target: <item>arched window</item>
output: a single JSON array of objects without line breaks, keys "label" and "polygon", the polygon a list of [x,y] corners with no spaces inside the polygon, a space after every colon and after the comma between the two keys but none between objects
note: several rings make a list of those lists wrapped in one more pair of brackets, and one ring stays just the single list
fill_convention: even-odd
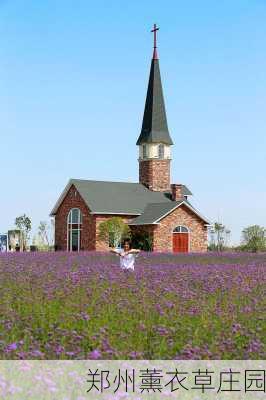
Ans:
[{"label": "arched window", "polygon": [[163,144],[159,144],[158,149],[158,156],[160,159],[164,158],[164,146]]},{"label": "arched window", "polygon": [[67,220],[67,235],[68,247],[68,251],[79,251],[80,249],[81,230],[82,224],[82,216],[81,212],[78,208],[74,208],[69,211],[69,212]]},{"label": "arched window", "polygon": [[173,233],[187,233],[189,232],[188,228],[187,228],[183,226],[177,226],[173,231]]}]

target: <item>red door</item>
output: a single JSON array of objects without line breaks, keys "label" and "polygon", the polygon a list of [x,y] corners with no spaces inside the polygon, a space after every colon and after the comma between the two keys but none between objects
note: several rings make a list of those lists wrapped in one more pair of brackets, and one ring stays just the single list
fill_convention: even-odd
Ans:
[{"label": "red door", "polygon": [[189,243],[188,233],[173,233],[173,252],[179,253],[184,252],[188,252],[188,241]]}]

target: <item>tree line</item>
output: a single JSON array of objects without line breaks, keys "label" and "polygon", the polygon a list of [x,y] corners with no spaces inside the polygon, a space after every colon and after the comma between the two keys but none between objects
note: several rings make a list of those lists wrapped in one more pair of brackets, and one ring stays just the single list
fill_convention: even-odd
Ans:
[{"label": "tree line", "polygon": [[241,242],[240,245],[234,247],[230,246],[230,237],[231,231],[226,226],[219,222],[215,222],[209,231],[210,240],[208,248],[211,251],[223,251],[232,249],[238,251],[248,251],[253,252],[266,251],[266,228],[258,225],[249,226],[243,229],[242,232]]},{"label": "tree line", "polygon": [[[49,222],[45,221],[40,221],[38,228],[37,235],[33,236],[31,248],[34,249],[34,248],[42,250],[49,250],[53,249],[54,243],[54,221],[51,219]],[[15,219],[15,226],[20,230],[21,234],[21,241],[22,251],[26,250],[31,246],[29,245],[30,239],[30,235],[32,228],[32,222],[30,218],[24,214]]]}]

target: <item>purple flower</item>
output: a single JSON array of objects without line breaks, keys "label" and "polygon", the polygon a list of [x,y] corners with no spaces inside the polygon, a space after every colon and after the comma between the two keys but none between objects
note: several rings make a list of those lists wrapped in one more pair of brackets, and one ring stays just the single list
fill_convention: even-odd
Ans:
[{"label": "purple flower", "polygon": [[88,359],[96,360],[101,358],[101,352],[98,350],[96,349],[94,350],[88,354]]},{"label": "purple flower", "polygon": [[241,328],[241,324],[239,323],[234,323],[232,326],[232,333],[235,334],[240,332]]},{"label": "purple flower", "polygon": [[6,346],[5,351],[6,352],[11,352],[17,350],[18,346],[16,342],[15,342],[13,343],[12,343]]},{"label": "purple flower", "polygon": [[119,268],[119,260],[107,252],[69,252],[45,253],[18,253],[0,254],[1,293],[4,305],[0,319],[2,329],[0,341],[0,359],[107,359],[171,359],[175,358],[192,359],[264,359],[266,355],[264,332],[264,290],[266,282],[266,254],[232,253],[181,254],[161,253],[141,253],[137,260],[134,276],[126,277]]}]

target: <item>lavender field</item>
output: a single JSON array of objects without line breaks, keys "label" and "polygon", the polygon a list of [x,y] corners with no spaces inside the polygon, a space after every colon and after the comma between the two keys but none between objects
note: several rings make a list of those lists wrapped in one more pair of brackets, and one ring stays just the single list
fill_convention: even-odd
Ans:
[{"label": "lavender field", "polygon": [[88,253],[32,253],[0,255],[0,359],[266,359],[266,334],[266,255],[238,254],[179,255],[143,253],[137,258],[135,272],[125,272],[119,269],[117,256],[92,252]]}]

